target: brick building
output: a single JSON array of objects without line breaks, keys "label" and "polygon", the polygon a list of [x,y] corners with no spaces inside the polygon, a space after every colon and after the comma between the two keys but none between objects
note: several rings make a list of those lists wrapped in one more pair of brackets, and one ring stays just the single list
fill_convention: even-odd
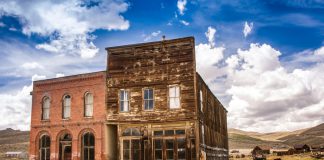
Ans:
[{"label": "brick building", "polygon": [[213,94],[196,71],[195,60],[195,46],[193,37],[106,48],[108,54],[107,71],[78,75],[34,82],[31,130],[30,147],[30,159],[91,159],[116,159],[131,160],[142,159],[148,160],[159,159],[163,160],[170,159],[180,160],[187,159],[195,160],[200,158],[205,159],[228,159],[228,147],[226,113],[225,109]]}]

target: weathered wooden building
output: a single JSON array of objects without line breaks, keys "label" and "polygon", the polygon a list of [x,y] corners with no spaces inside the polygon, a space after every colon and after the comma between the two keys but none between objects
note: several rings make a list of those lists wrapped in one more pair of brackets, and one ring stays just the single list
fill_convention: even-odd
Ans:
[{"label": "weathered wooden building", "polygon": [[164,159],[198,159],[202,156],[208,159],[227,159],[228,150],[226,110],[213,94],[196,71],[195,54],[195,43],[193,37],[140,44],[114,47],[107,48],[108,55],[107,74],[107,124],[110,133],[114,133],[109,141],[119,140],[116,143],[118,150],[118,159]]},{"label": "weathered wooden building", "polygon": [[185,38],[106,48],[108,54],[107,71],[40,81],[34,83],[30,146],[31,159],[66,159],[81,160],[99,159],[142,160],[173,160],[228,159],[227,111],[213,94],[196,70],[195,55],[195,44],[193,36]]}]

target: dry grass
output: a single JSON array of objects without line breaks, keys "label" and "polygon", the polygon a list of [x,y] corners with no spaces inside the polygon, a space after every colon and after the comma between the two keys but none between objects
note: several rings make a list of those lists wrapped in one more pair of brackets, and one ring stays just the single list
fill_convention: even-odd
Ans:
[{"label": "dry grass", "polygon": [[[282,160],[317,160],[319,159],[312,158],[310,153],[306,153],[308,154],[297,154],[293,155],[281,156],[269,155],[267,156],[267,160],[273,160],[279,158]],[[244,158],[230,158],[230,160],[250,160],[253,158],[250,156],[248,156]]]}]

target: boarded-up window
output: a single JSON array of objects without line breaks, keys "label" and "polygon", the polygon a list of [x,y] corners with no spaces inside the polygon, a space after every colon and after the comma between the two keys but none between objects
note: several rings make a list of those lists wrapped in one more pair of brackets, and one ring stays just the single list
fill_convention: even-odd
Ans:
[{"label": "boarded-up window", "polygon": [[128,91],[123,89],[124,90],[120,90],[120,96],[119,100],[120,104],[120,110],[121,112],[125,112],[129,111],[129,93]]},{"label": "boarded-up window", "polygon": [[144,88],[144,109],[147,110],[152,110],[154,106],[153,91],[154,90],[150,88],[146,88],[145,90]]},{"label": "boarded-up window", "polygon": [[70,118],[71,104],[71,96],[69,95],[65,95],[63,99],[63,118],[66,119]]},{"label": "boarded-up window", "polygon": [[50,160],[50,137],[48,135],[44,135],[40,138],[39,143],[39,148],[40,160]]},{"label": "boarded-up window", "polygon": [[85,115],[83,116],[88,117],[92,117],[93,115],[93,94],[89,93],[86,93],[85,98]]},{"label": "boarded-up window", "polygon": [[43,120],[47,120],[49,119],[50,109],[50,99],[48,97],[44,97],[43,99],[42,110],[42,118]]},{"label": "boarded-up window", "polygon": [[176,108],[180,108],[180,87],[178,86],[170,86],[169,89],[169,107],[172,109]]},{"label": "boarded-up window", "polygon": [[89,132],[85,133],[82,137],[82,160],[94,160],[95,158],[95,138],[93,134]]}]

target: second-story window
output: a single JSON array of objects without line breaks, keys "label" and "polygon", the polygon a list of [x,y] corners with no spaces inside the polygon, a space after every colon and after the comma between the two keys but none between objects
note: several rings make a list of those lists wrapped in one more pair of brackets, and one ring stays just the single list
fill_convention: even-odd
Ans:
[{"label": "second-story window", "polygon": [[149,88],[145,88],[147,89],[144,89],[144,109],[147,110],[152,110],[154,106],[154,100],[153,93],[153,89]]},{"label": "second-story window", "polygon": [[49,119],[50,109],[50,98],[46,97],[43,98],[42,111],[42,120],[47,120]]},{"label": "second-story window", "polygon": [[177,85],[173,85],[175,86],[170,86],[169,89],[169,106],[171,109],[180,108],[180,87]]},{"label": "second-story window", "polygon": [[92,117],[93,115],[93,94],[89,93],[86,93],[85,96],[85,101],[84,116],[87,117]]},{"label": "second-story window", "polygon": [[71,104],[71,96],[69,95],[65,95],[63,98],[63,119],[66,119],[70,118]]},{"label": "second-story window", "polygon": [[199,94],[200,92],[200,109],[202,113],[203,111],[203,97],[202,90],[200,90]]},{"label": "second-story window", "polygon": [[120,104],[119,104],[120,106],[120,110],[121,112],[125,112],[129,111],[129,92],[127,90],[121,89],[123,90],[120,90],[119,96],[120,96],[119,100]]}]

